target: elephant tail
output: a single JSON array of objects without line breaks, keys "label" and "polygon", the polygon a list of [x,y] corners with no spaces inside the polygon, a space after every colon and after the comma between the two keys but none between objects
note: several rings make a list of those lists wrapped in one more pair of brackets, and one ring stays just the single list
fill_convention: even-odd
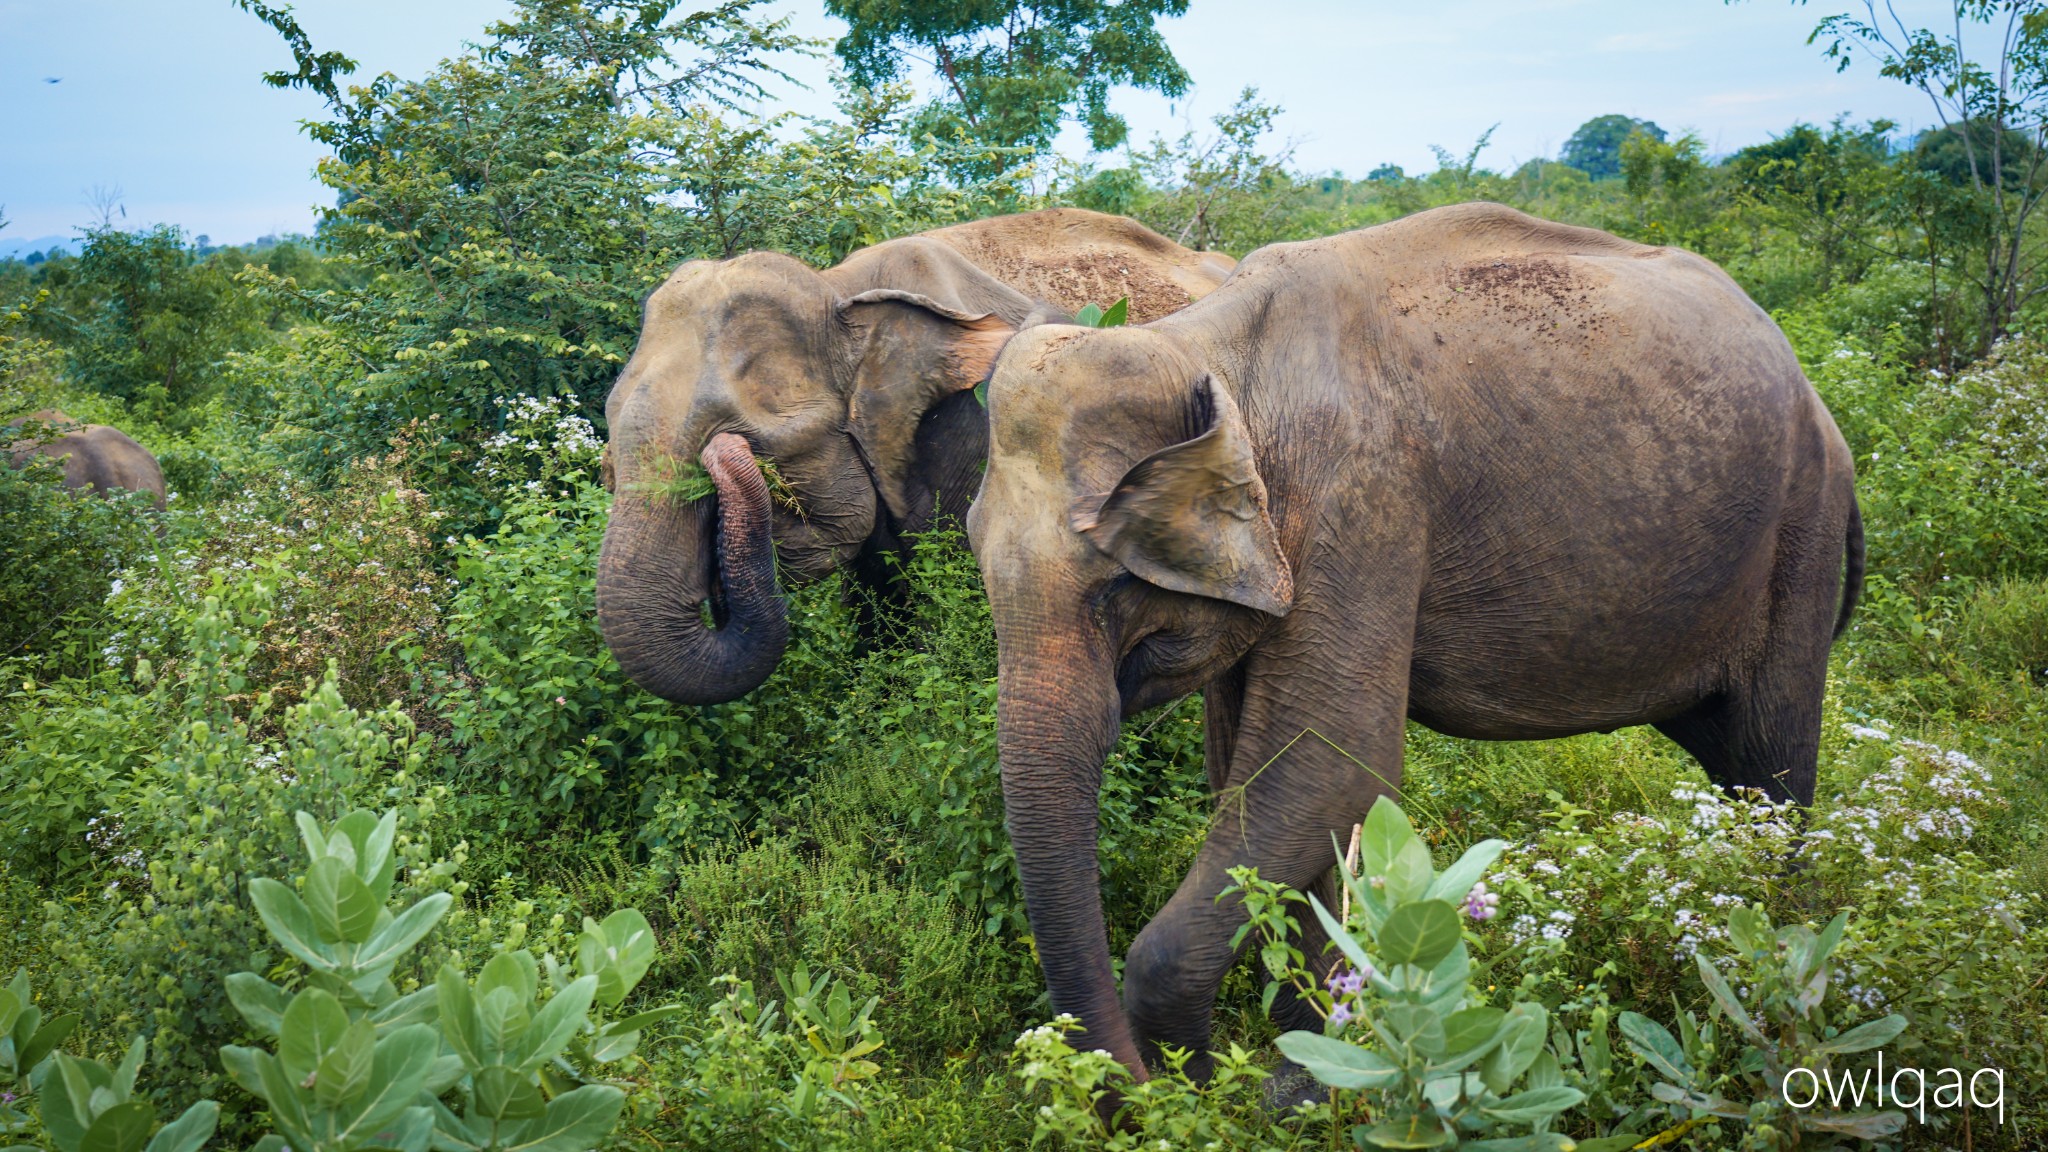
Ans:
[{"label": "elephant tail", "polygon": [[1852,493],[1850,514],[1846,532],[1845,551],[1846,555],[1844,580],[1841,603],[1833,634],[1838,639],[1847,629],[1862,595],[1865,572],[1865,543],[1863,523],[1859,505]]}]

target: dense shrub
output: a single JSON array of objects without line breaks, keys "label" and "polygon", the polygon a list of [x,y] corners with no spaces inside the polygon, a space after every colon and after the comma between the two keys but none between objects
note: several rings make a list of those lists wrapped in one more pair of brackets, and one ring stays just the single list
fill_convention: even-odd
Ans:
[{"label": "dense shrub", "polygon": [[[116,491],[99,498],[61,488],[61,464],[39,456],[22,469],[11,468],[0,458],[0,553],[8,558],[0,567],[0,659],[36,652],[50,645],[73,614],[97,609],[114,586],[120,570],[155,552],[158,519],[152,508],[153,494]],[[16,438],[13,430],[0,429],[0,453]]]}]

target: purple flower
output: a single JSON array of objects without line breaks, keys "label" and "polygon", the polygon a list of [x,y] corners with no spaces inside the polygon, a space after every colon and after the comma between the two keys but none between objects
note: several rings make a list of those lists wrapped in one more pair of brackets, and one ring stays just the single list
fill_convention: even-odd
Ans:
[{"label": "purple flower", "polygon": [[1464,911],[1471,918],[1478,921],[1485,921],[1497,914],[1499,899],[1498,895],[1487,890],[1486,884],[1482,881],[1473,886],[1464,901]]},{"label": "purple flower", "polygon": [[1329,1024],[1339,1029],[1345,1027],[1353,1018],[1353,1013],[1350,1007],[1342,1002],[1333,1007],[1328,1017]]},{"label": "purple flower", "polygon": [[1369,971],[1365,973],[1346,967],[1339,967],[1332,970],[1326,978],[1326,986],[1334,996],[1349,997],[1357,996],[1362,990]]}]

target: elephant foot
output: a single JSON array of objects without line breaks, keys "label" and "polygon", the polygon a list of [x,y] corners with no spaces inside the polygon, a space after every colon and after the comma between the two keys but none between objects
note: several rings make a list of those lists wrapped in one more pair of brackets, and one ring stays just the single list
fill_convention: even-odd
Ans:
[{"label": "elephant foot", "polygon": [[1289,1111],[1299,1106],[1312,1106],[1328,1100],[1328,1090],[1301,1066],[1290,1060],[1283,1059],[1271,1072],[1262,1086],[1262,1103],[1267,1110],[1276,1113]]}]

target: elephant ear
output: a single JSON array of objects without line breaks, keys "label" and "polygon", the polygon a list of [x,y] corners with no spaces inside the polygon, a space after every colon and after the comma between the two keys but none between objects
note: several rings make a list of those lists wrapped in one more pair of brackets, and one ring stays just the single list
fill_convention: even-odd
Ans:
[{"label": "elephant ear", "polygon": [[851,297],[840,305],[840,315],[852,333],[856,359],[850,400],[849,429],[872,468],[884,502],[899,520],[911,514],[907,482],[913,466],[918,423],[943,399],[974,387],[988,377],[998,354],[1016,330],[994,315],[966,313],[914,292],[877,288]]},{"label": "elephant ear", "polygon": [[1105,498],[1083,497],[1070,512],[1070,525],[1140,579],[1170,590],[1234,602],[1280,617],[1292,607],[1292,571],[1280,550],[1275,528],[1267,510],[1267,492],[1254,463],[1248,433],[1233,400],[1206,378],[1198,383],[1193,406],[1209,425],[1199,436],[1154,452],[1134,465]]}]

